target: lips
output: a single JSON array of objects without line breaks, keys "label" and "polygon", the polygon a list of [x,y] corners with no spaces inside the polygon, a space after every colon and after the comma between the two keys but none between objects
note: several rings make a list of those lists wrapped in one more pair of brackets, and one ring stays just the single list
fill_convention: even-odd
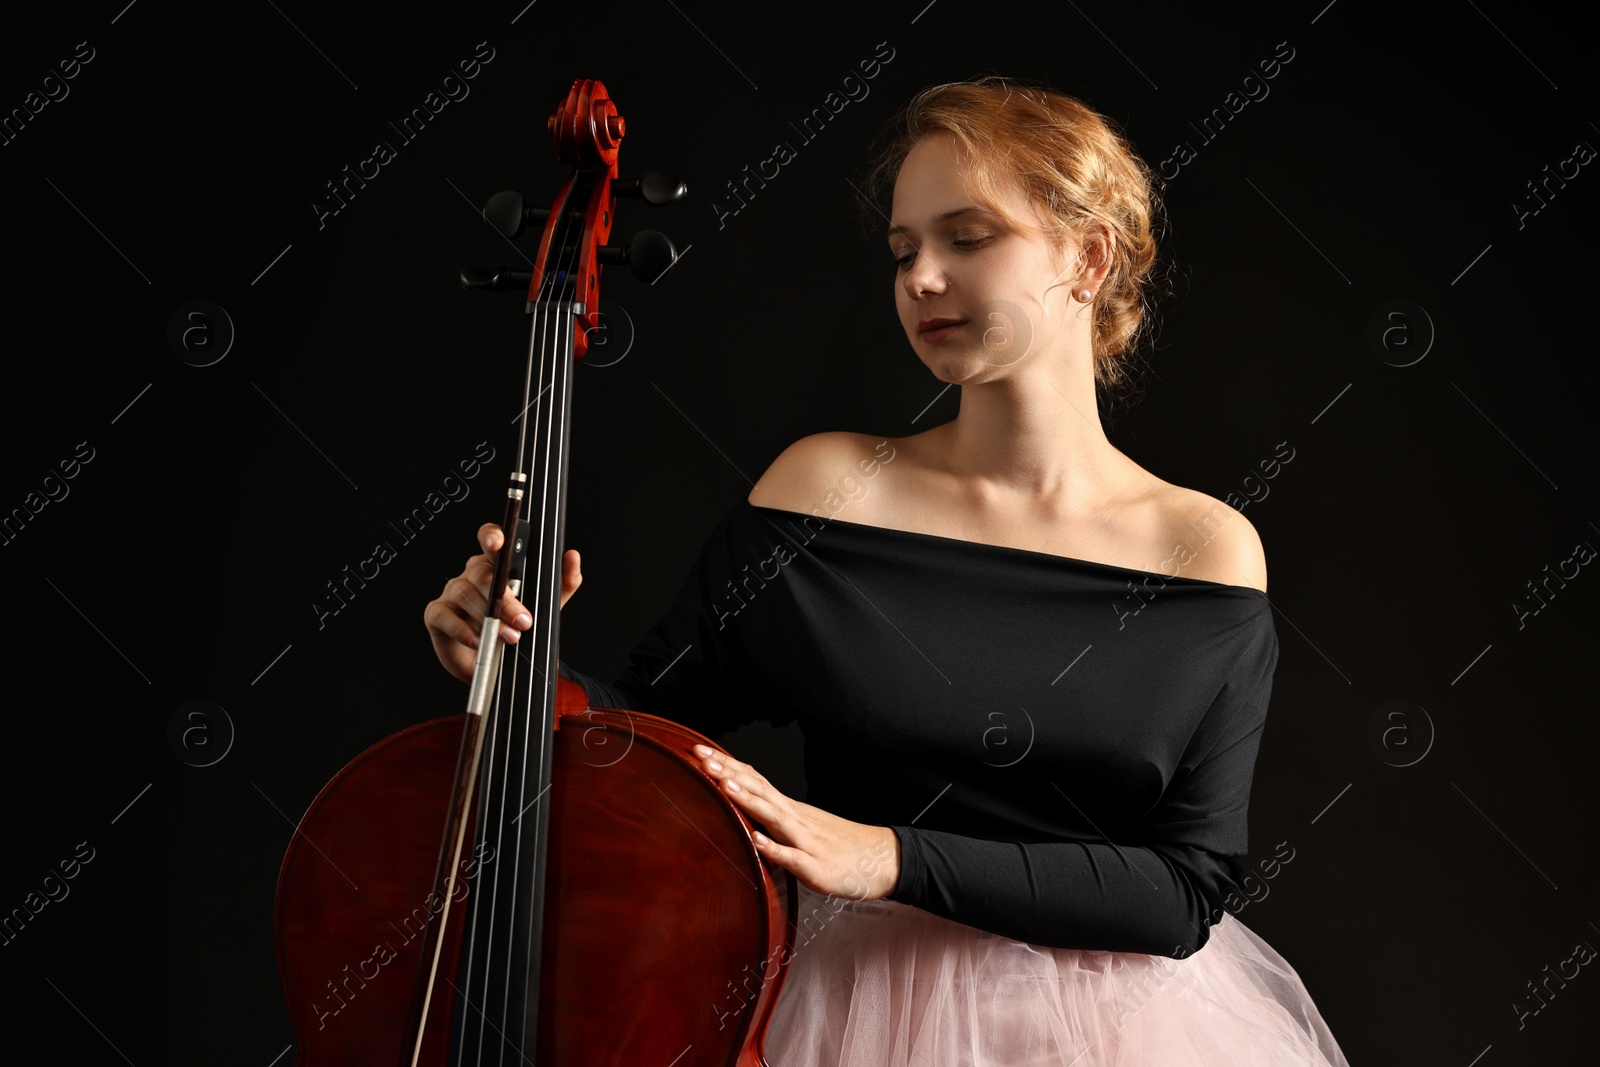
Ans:
[{"label": "lips", "polygon": [[955,334],[962,326],[966,325],[966,320],[950,318],[935,318],[921,321],[918,325],[918,334],[924,341],[933,342],[941,341]]}]

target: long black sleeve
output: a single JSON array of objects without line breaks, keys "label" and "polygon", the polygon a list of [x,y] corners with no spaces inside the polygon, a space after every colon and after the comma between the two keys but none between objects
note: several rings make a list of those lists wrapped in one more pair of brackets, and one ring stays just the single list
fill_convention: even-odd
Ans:
[{"label": "long black sleeve", "polygon": [[1190,743],[1179,772],[1148,819],[1143,844],[1091,841],[1025,843],[1014,840],[990,840],[894,825],[901,847],[901,878],[891,897],[963,923],[1040,945],[1131,951],[1181,958],[1197,952],[1209,939],[1210,925],[1222,917],[1224,900],[1243,876],[1247,844],[1247,810],[1254,765],[1270,697],[1277,647],[1275,637],[1263,657],[1244,666],[1243,688],[1230,683],[1217,698]]}]

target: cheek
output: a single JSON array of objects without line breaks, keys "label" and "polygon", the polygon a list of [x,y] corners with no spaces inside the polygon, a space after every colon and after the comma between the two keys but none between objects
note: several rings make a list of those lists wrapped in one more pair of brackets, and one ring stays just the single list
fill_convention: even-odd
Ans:
[{"label": "cheek", "polygon": [[1043,306],[1053,313],[1069,311],[1077,304],[1072,294],[1071,273],[1061,271],[1053,264],[1040,264],[1035,283],[1038,290],[1036,295]]},{"label": "cheek", "polygon": [[907,294],[899,276],[897,274],[893,286],[893,300],[897,314],[903,323],[911,321],[911,316],[914,311],[911,300]]}]

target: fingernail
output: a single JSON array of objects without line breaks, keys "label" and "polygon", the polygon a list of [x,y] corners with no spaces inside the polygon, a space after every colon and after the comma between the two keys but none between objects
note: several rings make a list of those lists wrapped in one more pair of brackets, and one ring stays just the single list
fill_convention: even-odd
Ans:
[{"label": "fingernail", "polygon": [[730,792],[736,792],[741,791],[737,782],[731,779],[727,782],[727,787]]},{"label": "fingernail", "polygon": [[532,626],[532,621],[531,617],[528,613],[524,612],[518,614],[514,621],[516,626],[520,629],[526,629]]},{"label": "fingernail", "polygon": [[723,768],[719,762],[712,760],[707,765],[712,772],[720,772]]},{"label": "fingernail", "polygon": [[712,754],[712,749],[704,745],[698,744],[692,747],[696,753],[702,756],[708,756]]}]

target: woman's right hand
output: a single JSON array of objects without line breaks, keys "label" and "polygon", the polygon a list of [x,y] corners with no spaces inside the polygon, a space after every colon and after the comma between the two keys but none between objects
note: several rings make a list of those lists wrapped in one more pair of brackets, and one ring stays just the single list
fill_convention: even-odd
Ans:
[{"label": "woman's right hand", "polygon": [[[424,612],[424,621],[437,656],[445,669],[458,679],[469,682],[474,672],[483,618],[494,574],[496,556],[503,543],[503,535],[499,524],[489,523],[480,527],[477,537],[484,553],[469,558],[461,574],[447,582],[440,596],[428,604]],[[531,614],[507,589],[498,611],[500,637],[508,644],[516,644],[522,632],[532,627]],[[576,549],[564,552],[560,607],[564,606],[581,584],[580,556]]]}]

